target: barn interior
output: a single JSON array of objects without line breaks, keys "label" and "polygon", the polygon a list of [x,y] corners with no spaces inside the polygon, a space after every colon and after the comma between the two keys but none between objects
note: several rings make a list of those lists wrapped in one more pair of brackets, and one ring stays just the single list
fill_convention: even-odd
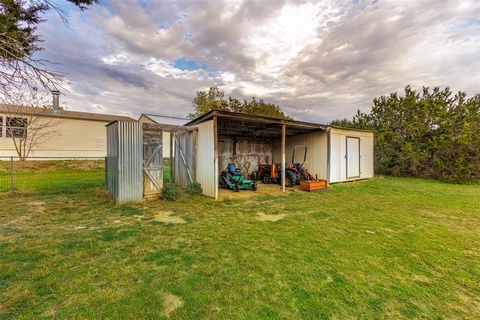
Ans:
[{"label": "barn interior", "polygon": [[[326,128],[322,125],[290,120],[277,119],[266,117],[253,116],[235,113],[223,112],[218,112],[216,116],[218,144],[218,168],[219,172],[223,171],[229,163],[235,163],[245,176],[250,176],[253,172],[257,171],[260,163],[281,163],[281,156],[282,132],[284,128],[285,141],[294,136],[299,136],[317,131],[325,132]],[[295,161],[303,161],[303,153],[297,155]],[[292,160],[287,158],[285,162],[290,163]],[[291,154],[289,149],[286,153]]]}]

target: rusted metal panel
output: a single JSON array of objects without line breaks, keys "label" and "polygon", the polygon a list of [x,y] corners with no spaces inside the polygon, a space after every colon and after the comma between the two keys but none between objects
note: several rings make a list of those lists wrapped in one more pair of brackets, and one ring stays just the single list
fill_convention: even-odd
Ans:
[{"label": "rusted metal panel", "polygon": [[141,124],[135,121],[116,121],[107,125],[107,188],[111,195],[113,200],[118,203],[123,203],[139,201],[143,200],[143,132]]}]

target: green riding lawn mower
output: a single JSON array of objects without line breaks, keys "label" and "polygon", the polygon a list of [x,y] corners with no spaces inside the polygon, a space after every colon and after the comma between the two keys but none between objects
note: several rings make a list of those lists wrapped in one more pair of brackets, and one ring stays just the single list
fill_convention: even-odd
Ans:
[{"label": "green riding lawn mower", "polygon": [[229,163],[225,171],[222,172],[219,178],[219,183],[222,188],[226,188],[237,192],[241,190],[251,190],[256,191],[257,187],[256,181],[250,180],[245,179],[240,170],[234,163]]}]

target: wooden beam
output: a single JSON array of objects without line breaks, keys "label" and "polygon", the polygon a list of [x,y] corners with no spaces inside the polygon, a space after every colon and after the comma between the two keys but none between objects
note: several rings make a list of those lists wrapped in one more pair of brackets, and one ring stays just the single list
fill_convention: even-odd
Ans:
[{"label": "wooden beam", "polygon": [[146,131],[152,131],[163,130],[167,131],[168,130],[182,131],[187,131],[198,130],[194,127],[192,127],[173,125],[159,124],[147,123],[143,123],[143,129]]},{"label": "wooden beam", "polygon": [[282,127],[281,146],[282,159],[281,166],[281,178],[282,188],[282,192],[284,192],[286,191],[285,184],[285,178],[286,156],[285,152],[286,136],[286,124],[283,124]]}]

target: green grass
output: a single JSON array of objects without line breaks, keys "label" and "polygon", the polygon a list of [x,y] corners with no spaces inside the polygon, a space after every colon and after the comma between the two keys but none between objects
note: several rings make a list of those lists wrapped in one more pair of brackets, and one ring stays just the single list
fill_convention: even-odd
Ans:
[{"label": "green grass", "polygon": [[[480,311],[480,185],[456,185],[426,180],[380,177],[369,181],[333,185],[328,191],[317,193],[294,193],[287,196],[262,196],[256,199],[216,201],[201,197],[184,197],[178,202],[159,201],[141,204],[114,206],[101,189],[91,189],[71,194],[49,195],[0,196],[0,319],[162,319],[350,319],[413,319],[477,319]],[[277,222],[257,220],[259,212],[287,215]],[[166,224],[173,217],[184,219],[184,224]]]},{"label": "green grass", "polygon": [[[104,186],[105,182],[104,165],[104,161],[98,160],[67,160],[51,161],[14,161],[14,192],[32,192],[44,194],[47,193],[68,193],[75,192],[80,189],[85,189]],[[11,190],[10,161],[0,161],[0,192],[6,192]]]},{"label": "green grass", "polygon": [[164,161],[163,172],[163,180],[164,184],[170,182],[170,164],[168,162]]},{"label": "green grass", "polygon": [[[104,187],[105,181],[104,161],[100,160],[51,160],[47,161],[36,161],[14,162],[14,192],[27,192],[43,194],[68,193],[77,192],[78,190],[99,187]],[[11,189],[10,161],[0,161],[0,192],[9,192]],[[164,183],[170,182],[170,164],[165,161],[163,175]]]}]

